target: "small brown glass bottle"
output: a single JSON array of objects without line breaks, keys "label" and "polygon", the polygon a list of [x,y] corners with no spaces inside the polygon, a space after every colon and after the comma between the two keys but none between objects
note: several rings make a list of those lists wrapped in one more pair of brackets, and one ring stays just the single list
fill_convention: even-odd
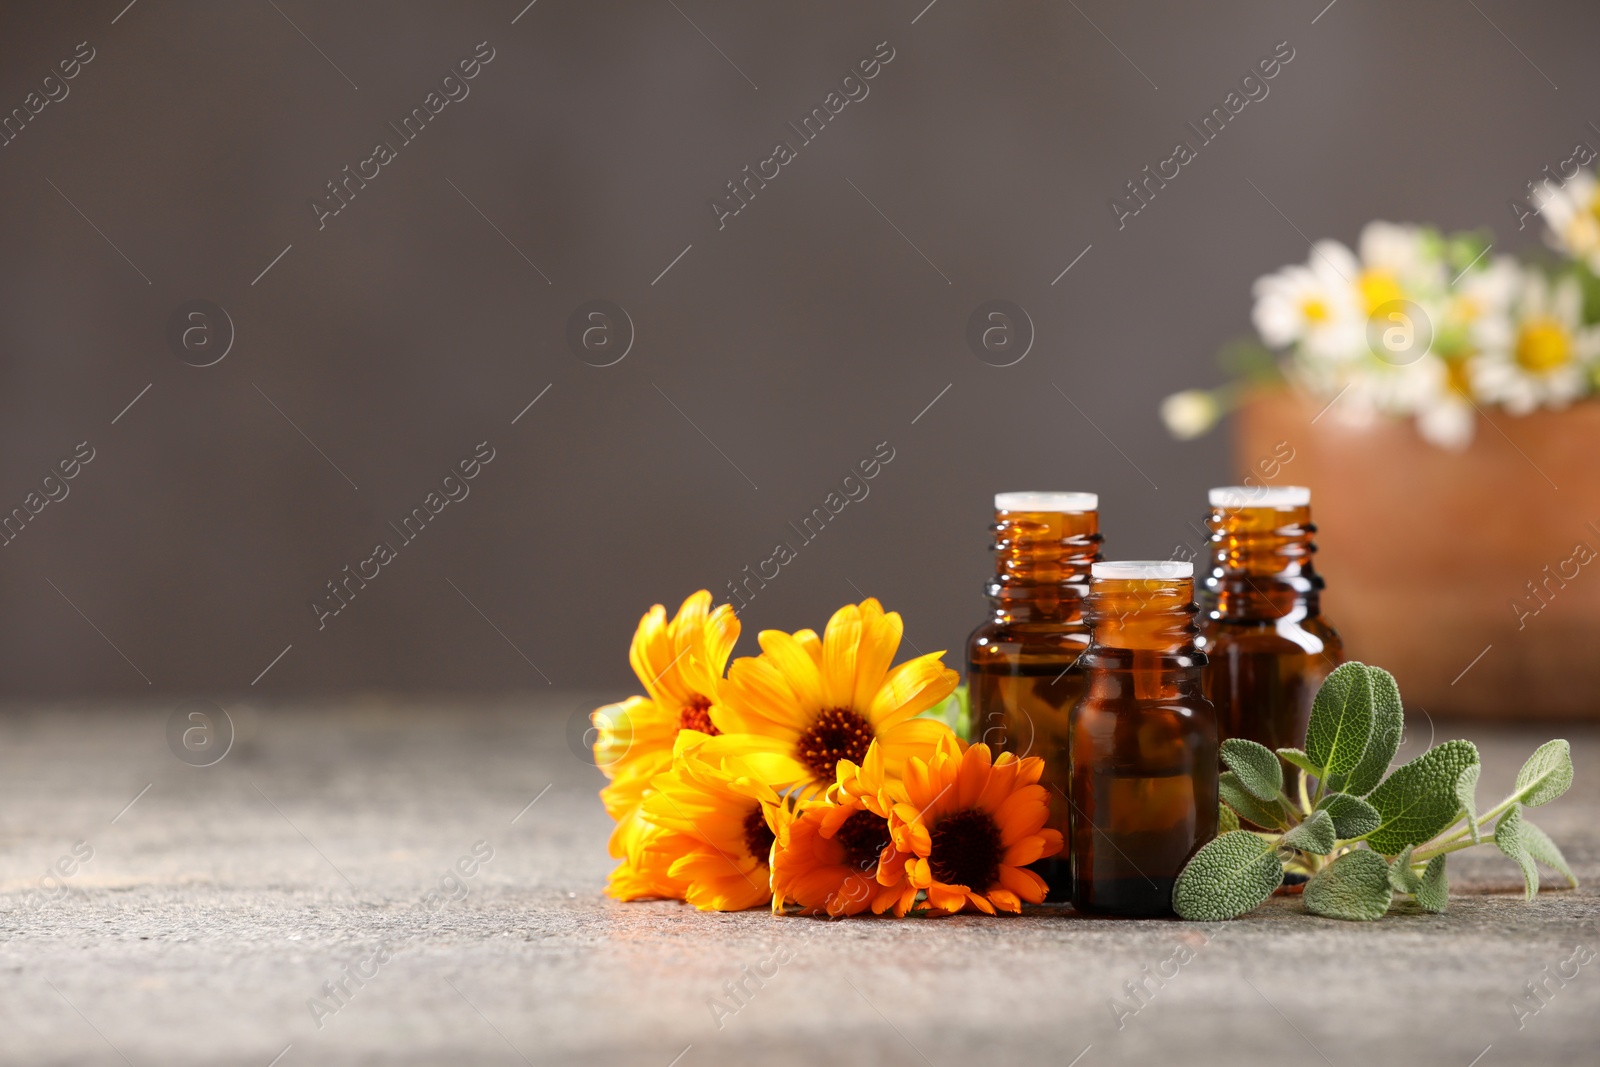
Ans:
[{"label": "small brown glass bottle", "polygon": [[1313,699],[1323,680],[1343,661],[1343,647],[1336,630],[1320,616],[1320,592],[1324,583],[1313,567],[1315,526],[1310,521],[1310,490],[1302,487],[1235,487],[1213,488],[1209,494],[1212,568],[1205,580],[1207,608],[1200,645],[1209,660],[1204,676],[1205,693],[1216,709],[1220,739],[1239,737],[1273,748],[1303,747]]},{"label": "small brown glass bottle", "polygon": [[1218,741],[1214,711],[1203,695],[1201,676],[1207,657],[1197,650],[1192,563],[1151,561],[1094,563],[1089,608],[1094,642],[1079,660],[1088,691],[1070,715],[1071,802],[1069,843],[1074,905],[1079,911],[1124,916],[1173,915],[1171,895],[1177,877],[1193,854],[1216,835],[1218,815]]},{"label": "small brown glass bottle", "polygon": [[[967,646],[970,741],[987,743],[992,750],[1045,759],[1043,783],[1052,801],[1048,826],[1067,834],[1068,713],[1084,692],[1083,675],[1073,668],[1090,639],[1083,611],[1089,588],[1089,566],[1100,557],[1096,494],[1073,492],[1024,492],[996,494],[994,536],[995,574],[984,587],[991,604],[989,618],[972,633]],[[1065,855],[1037,861],[1031,868],[1047,881],[1049,900],[1068,900],[1070,876]]]}]

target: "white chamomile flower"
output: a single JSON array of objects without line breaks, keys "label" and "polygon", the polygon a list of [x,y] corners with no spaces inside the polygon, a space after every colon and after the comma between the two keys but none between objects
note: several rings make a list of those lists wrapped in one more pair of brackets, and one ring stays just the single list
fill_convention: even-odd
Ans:
[{"label": "white chamomile flower", "polygon": [[1474,352],[1508,347],[1513,343],[1515,328],[1511,315],[1513,305],[1524,283],[1524,270],[1513,256],[1496,256],[1482,269],[1470,269],[1460,277],[1445,303],[1447,325],[1457,328],[1467,348]]},{"label": "white chamomile flower", "polygon": [[1447,361],[1428,351],[1408,362],[1393,364],[1376,357],[1348,365],[1345,375],[1346,391],[1338,403],[1358,426],[1369,423],[1381,415],[1415,417],[1418,433],[1430,443],[1456,451],[1469,445],[1475,428],[1475,412],[1469,399],[1456,384],[1459,376],[1451,371],[1460,364]]},{"label": "white chamomile flower", "polygon": [[1223,415],[1222,407],[1214,393],[1202,390],[1188,390],[1167,396],[1160,405],[1160,415],[1170,434],[1177,439],[1184,440],[1196,438],[1207,432]]},{"label": "white chamomile flower", "polygon": [[1323,241],[1313,247],[1313,254],[1306,265],[1292,265],[1257,279],[1253,287],[1255,302],[1251,319],[1264,342],[1272,348],[1300,345],[1308,356],[1338,361],[1359,353],[1361,333],[1361,307],[1352,281],[1360,271],[1352,253],[1339,242]]},{"label": "white chamomile flower", "polygon": [[1552,189],[1546,184],[1548,195],[1540,206],[1540,213],[1547,226],[1545,240],[1552,248],[1586,264],[1593,272],[1600,273],[1600,185],[1592,171],[1581,170],[1560,189]]},{"label": "white chamomile flower", "polygon": [[1370,316],[1386,303],[1397,300],[1430,297],[1445,290],[1448,278],[1442,256],[1442,243],[1434,232],[1414,225],[1374,221],[1364,227],[1359,240],[1360,273],[1354,281],[1362,296],[1365,310]]},{"label": "white chamomile flower", "polygon": [[1424,439],[1437,446],[1456,451],[1464,449],[1471,443],[1475,433],[1477,412],[1468,398],[1456,389],[1447,386],[1440,389],[1420,406],[1416,414],[1418,432]]},{"label": "white chamomile flower", "polygon": [[1514,343],[1513,305],[1523,285],[1523,268],[1513,256],[1496,256],[1484,264],[1471,266],[1455,280],[1450,291],[1439,300],[1440,320],[1434,349],[1444,357],[1445,377],[1442,387],[1419,404],[1416,415],[1418,433],[1433,445],[1453,450],[1464,449],[1473,441],[1477,422],[1472,369],[1482,351],[1504,351]]},{"label": "white chamomile flower", "polygon": [[1582,320],[1582,297],[1576,280],[1568,277],[1552,286],[1540,272],[1528,271],[1525,276],[1514,306],[1513,330],[1507,344],[1485,349],[1470,363],[1472,392],[1487,401],[1499,404],[1512,414],[1523,415],[1541,406],[1559,409],[1585,393],[1589,387],[1591,366],[1600,354],[1600,327],[1584,327]]}]

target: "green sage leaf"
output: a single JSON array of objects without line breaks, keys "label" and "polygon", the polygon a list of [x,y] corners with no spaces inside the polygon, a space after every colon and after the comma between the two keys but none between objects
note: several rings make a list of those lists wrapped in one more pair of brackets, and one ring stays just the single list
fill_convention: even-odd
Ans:
[{"label": "green sage leaf", "polygon": [[1393,861],[1389,866],[1388,880],[1393,891],[1415,894],[1421,886],[1421,879],[1413,868],[1411,858],[1414,846],[1408,846]]},{"label": "green sage leaf", "polygon": [[1312,762],[1323,767],[1328,777],[1347,774],[1357,766],[1366,751],[1373,724],[1373,688],[1371,678],[1363,664],[1352,661],[1341,665],[1328,676],[1315,696],[1308,726],[1305,752]]},{"label": "green sage leaf", "polygon": [[1494,839],[1500,850],[1519,865],[1525,881],[1525,900],[1532,900],[1537,894],[1540,880],[1536,865],[1526,843],[1520,805],[1513,804],[1501,817],[1497,824]]},{"label": "green sage leaf", "polygon": [[1276,750],[1278,756],[1287,762],[1314,777],[1320,777],[1323,772],[1322,768],[1313,763],[1304,751],[1298,748],[1280,748]]},{"label": "green sage leaf", "polygon": [[1379,854],[1360,848],[1340,856],[1329,866],[1318,872],[1306,883],[1303,897],[1306,908],[1314,914],[1344,920],[1369,921],[1381,918],[1387,911],[1394,895],[1389,880],[1389,866]]},{"label": "green sage leaf", "polygon": [[1515,785],[1515,797],[1526,806],[1540,806],[1562,795],[1572,783],[1573,775],[1569,743],[1563,739],[1555,739],[1540,746],[1519,771]]},{"label": "green sage leaf", "polygon": [[1327,810],[1317,810],[1281,838],[1280,844],[1312,854],[1325,856],[1332,852],[1336,842],[1335,823]]},{"label": "green sage leaf", "polygon": [[1282,882],[1283,873],[1273,843],[1249,831],[1234,831],[1220,836],[1201,848],[1180,873],[1173,890],[1173,908],[1183,919],[1207,921],[1231,919],[1252,910],[1266,900]]},{"label": "green sage leaf", "polygon": [[1466,812],[1471,839],[1475,845],[1481,842],[1481,833],[1479,828],[1475,797],[1476,788],[1481,772],[1481,764],[1474,763],[1462,769],[1456,781],[1455,791],[1458,802]]},{"label": "green sage leaf", "polygon": [[1236,813],[1225,804],[1219,803],[1218,822],[1218,836],[1240,829],[1239,819]]},{"label": "green sage leaf", "polygon": [[1543,830],[1524,817],[1521,821],[1520,839],[1530,855],[1539,862],[1561,874],[1572,888],[1577,888],[1579,882],[1559,849]]},{"label": "green sage leaf", "polygon": [[1433,857],[1428,863],[1420,880],[1420,885],[1414,892],[1414,898],[1419,906],[1430,912],[1441,913],[1446,910],[1448,899],[1448,885],[1445,870],[1446,854],[1441,853]]},{"label": "green sage leaf", "polygon": [[1222,761],[1237,777],[1241,785],[1262,802],[1276,802],[1283,787],[1282,767],[1273,751],[1258,743],[1240,738],[1231,738],[1221,743],[1220,754]]},{"label": "green sage leaf", "polygon": [[1281,800],[1275,800],[1269,804],[1258,799],[1244,787],[1234,772],[1228,771],[1219,775],[1219,797],[1241,817],[1259,826],[1282,829],[1288,825],[1287,813]]},{"label": "green sage leaf", "polygon": [[1332,793],[1325,796],[1317,803],[1317,810],[1327,812],[1332,818],[1337,836],[1340,839],[1360,838],[1379,826],[1381,818],[1377,810],[1364,799],[1344,793]]},{"label": "green sage leaf", "polygon": [[1382,819],[1380,825],[1365,837],[1370,847],[1385,856],[1395,855],[1408,845],[1422,844],[1454,822],[1461,810],[1454,786],[1465,767],[1479,762],[1478,752],[1472,743],[1462,740],[1452,740],[1429,750],[1398,768],[1367,797]]},{"label": "green sage leaf", "polygon": [[1371,792],[1381,781],[1397,751],[1404,724],[1402,703],[1397,685],[1392,675],[1380,668],[1368,666],[1366,670],[1372,687],[1372,726],[1365,750],[1359,762],[1340,786],[1342,792],[1362,796]]}]

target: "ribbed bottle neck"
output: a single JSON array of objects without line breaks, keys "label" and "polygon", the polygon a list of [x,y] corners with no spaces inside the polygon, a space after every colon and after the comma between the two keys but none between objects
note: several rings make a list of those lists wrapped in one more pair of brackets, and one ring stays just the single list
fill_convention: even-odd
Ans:
[{"label": "ribbed bottle neck", "polygon": [[1213,508],[1207,521],[1210,532],[1211,569],[1204,582],[1216,618],[1226,621],[1243,621],[1291,616],[1310,617],[1320,613],[1320,593],[1324,583],[1313,564],[1315,526],[1310,520],[1310,506]]},{"label": "ribbed bottle neck", "polygon": [[1089,590],[1091,564],[1099,559],[1098,512],[1029,512],[996,510],[991,547],[995,557],[995,571],[984,587],[997,622],[1052,622],[1078,619]]},{"label": "ribbed bottle neck", "polygon": [[1093,581],[1088,604],[1088,615],[1092,628],[1095,649],[1118,649],[1159,656],[1178,656],[1195,653],[1198,631],[1193,579],[1097,579]]}]

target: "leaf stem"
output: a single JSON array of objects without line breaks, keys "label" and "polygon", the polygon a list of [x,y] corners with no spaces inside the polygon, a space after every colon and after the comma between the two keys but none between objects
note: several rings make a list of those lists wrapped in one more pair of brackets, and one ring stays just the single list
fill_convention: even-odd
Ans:
[{"label": "leaf stem", "polygon": [[1298,795],[1303,810],[1308,816],[1313,810],[1313,805],[1308,796],[1307,781],[1308,776],[1302,768],[1298,773]]},{"label": "leaf stem", "polygon": [[[1488,824],[1514,804],[1518,802],[1518,794],[1514,793],[1478,818],[1477,823],[1480,835]],[[1434,846],[1450,844],[1460,840],[1469,838],[1471,833],[1471,825],[1464,823],[1461,828],[1445,837],[1438,839]],[[1430,855],[1439,853],[1431,851]]]},{"label": "leaf stem", "polygon": [[1412,855],[1412,866],[1422,865],[1436,856],[1445,854],[1471,847],[1477,843],[1466,837],[1453,843],[1447,844],[1442,842],[1434,847],[1420,851],[1414,851]]}]

